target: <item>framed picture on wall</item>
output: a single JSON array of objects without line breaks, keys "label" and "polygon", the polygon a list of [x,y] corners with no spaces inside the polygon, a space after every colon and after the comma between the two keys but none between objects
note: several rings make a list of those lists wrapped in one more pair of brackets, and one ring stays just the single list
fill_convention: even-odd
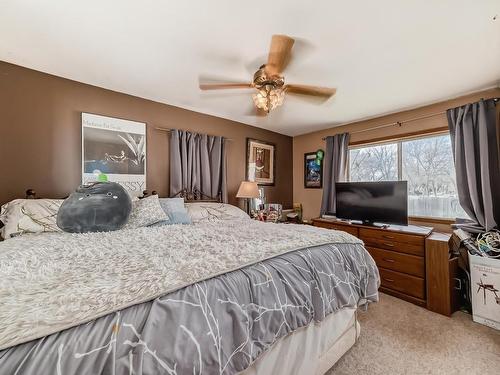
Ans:
[{"label": "framed picture on wall", "polygon": [[323,162],[322,158],[318,158],[318,153],[316,152],[304,153],[304,188],[322,188],[323,170]]},{"label": "framed picture on wall", "polygon": [[139,122],[86,113],[82,113],[82,183],[86,184],[95,181],[107,181],[116,182],[123,186],[132,196],[140,196],[146,188],[146,124]]},{"label": "framed picture on wall", "polygon": [[250,138],[247,138],[246,172],[248,181],[254,181],[258,183],[258,185],[269,185],[274,186],[275,182],[276,159],[275,152],[276,148],[275,144]]}]

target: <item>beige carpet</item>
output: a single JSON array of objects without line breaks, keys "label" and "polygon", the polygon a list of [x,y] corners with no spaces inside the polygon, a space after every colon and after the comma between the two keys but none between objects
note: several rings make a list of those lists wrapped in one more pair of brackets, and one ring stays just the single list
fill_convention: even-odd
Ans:
[{"label": "beige carpet", "polygon": [[358,316],[361,326],[361,335],[357,344],[327,373],[328,375],[367,374],[373,375],[380,374],[388,375],[397,374],[461,374],[500,375],[500,331],[495,330],[473,322],[470,315],[460,312],[455,313],[452,318],[448,318],[382,293],[380,303],[371,304],[367,312],[360,312]]}]

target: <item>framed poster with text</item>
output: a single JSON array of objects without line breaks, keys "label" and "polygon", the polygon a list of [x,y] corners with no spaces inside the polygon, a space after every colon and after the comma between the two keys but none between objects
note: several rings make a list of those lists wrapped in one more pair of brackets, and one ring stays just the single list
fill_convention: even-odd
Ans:
[{"label": "framed poster with text", "polygon": [[146,124],[144,123],[87,113],[82,113],[82,183],[84,184],[96,181],[107,181],[116,182],[123,186],[132,196],[140,196],[146,188]]}]

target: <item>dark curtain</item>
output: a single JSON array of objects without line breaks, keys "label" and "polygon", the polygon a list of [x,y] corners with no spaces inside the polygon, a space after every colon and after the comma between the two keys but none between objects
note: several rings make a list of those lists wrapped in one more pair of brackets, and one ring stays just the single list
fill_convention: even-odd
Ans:
[{"label": "dark curtain", "polygon": [[474,223],[457,225],[472,232],[486,231],[497,227],[500,220],[500,168],[497,130],[495,100],[490,99],[447,110],[447,115],[451,138],[455,164],[459,203]]},{"label": "dark curtain", "polygon": [[347,132],[333,136],[328,136],[326,139],[326,145],[323,176],[324,182],[321,211],[321,215],[328,213],[336,213],[335,200],[335,183],[338,182],[345,181],[347,174],[348,147],[350,135]]},{"label": "dark curtain", "polygon": [[225,138],[218,136],[212,136],[179,130],[172,130],[170,140],[170,195],[174,196],[182,190],[185,189],[190,192],[197,190],[201,191],[204,195],[215,198],[220,195],[223,202],[227,202],[226,163],[226,149]]}]

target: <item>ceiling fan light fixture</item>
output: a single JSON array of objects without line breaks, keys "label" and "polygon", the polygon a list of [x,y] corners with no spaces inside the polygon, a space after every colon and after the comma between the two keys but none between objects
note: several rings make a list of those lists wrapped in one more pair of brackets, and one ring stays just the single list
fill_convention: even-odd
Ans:
[{"label": "ceiling fan light fixture", "polygon": [[261,116],[263,112],[268,113],[283,104],[285,94],[305,96],[321,98],[322,101],[326,101],[336,93],[336,89],[332,88],[299,84],[285,84],[285,79],[283,73],[291,57],[291,51],[294,44],[294,39],[285,35],[273,35],[271,41],[268,58],[267,62],[259,67],[259,69],[255,72],[251,83],[233,82],[218,83],[208,84],[200,83],[200,90],[207,90],[229,89],[242,88],[253,88],[257,90],[252,96],[255,107],[260,110],[254,114]]},{"label": "ceiling fan light fixture", "polygon": [[284,100],[285,95],[285,91],[281,88],[275,88],[271,86],[266,86],[258,89],[257,93],[252,95],[253,100],[256,107],[265,111],[268,113],[273,110],[277,107],[282,105]]}]

